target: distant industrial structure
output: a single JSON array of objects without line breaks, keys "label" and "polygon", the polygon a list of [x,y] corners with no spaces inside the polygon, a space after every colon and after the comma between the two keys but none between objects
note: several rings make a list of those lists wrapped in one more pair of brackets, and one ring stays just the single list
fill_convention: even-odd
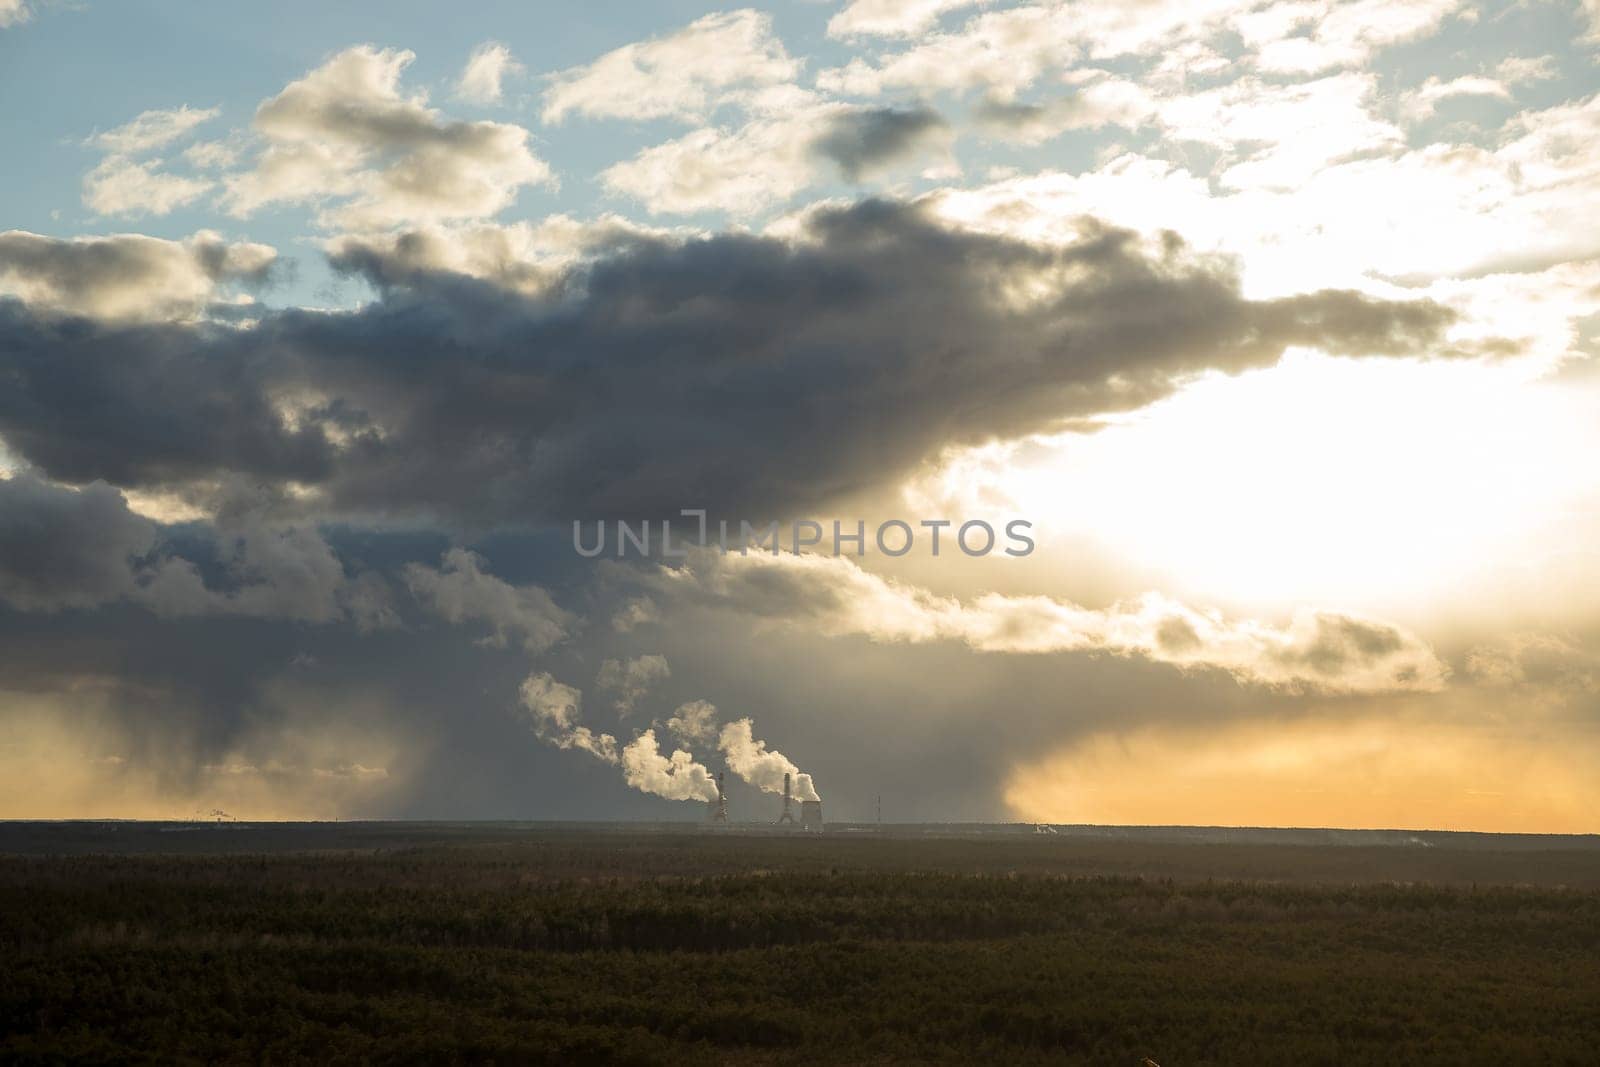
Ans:
[{"label": "distant industrial structure", "polygon": [[712,780],[715,785],[717,794],[715,800],[708,801],[708,822],[715,825],[726,825],[728,821],[728,815],[726,798],[723,788],[725,774],[721,773],[712,776]]},{"label": "distant industrial structure", "polygon": [[784,777],[783,804],[781,813],[777,821],[778,825],[793,825],[795,821],[792,811],[791,776],[790,772],[785,772]]},{"label": "distant industrial structure", "polygon": [[[802,800],[800,804],[800,818],[798,824],[803,831],[822,832],[823,828],[822,809],[820,800]],[[783,808],[778,820],[779,825],[796,825],[792,807],[791,773],[785,772],[784,779]]]},{"label": "distant industrial structure", "polygon": [[[799,802],[799,812],[796,818],[792,774],[785,773],[782,806],[776,825],[811,832],[822,832],[824,828],[821,800],[803,800]],[[716,799],[707,799],[706,825],[711,826],[730,826],[727,801],[724,789],[725,774],[719,773],[711,777],[716,790]]]}]

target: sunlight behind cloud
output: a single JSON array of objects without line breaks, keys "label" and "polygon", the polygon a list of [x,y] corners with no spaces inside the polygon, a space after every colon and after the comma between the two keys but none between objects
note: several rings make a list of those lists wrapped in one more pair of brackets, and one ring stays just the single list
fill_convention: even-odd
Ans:
[{"label": "sunlight behind cloud", "polygon": [[1600,442],[1589,389],[1528,380],[1527,368],[1512,364],[1341,360],[1300,352],[1273,368],[1234,377],[1206,376],[1172,399],[1112,423],[1098,434],[1061,436],[1015,456],[1005,448],[954,457],[920,489],[933,496],[991,499],[998,492],[1052,536],[1090,538],[1139,568],[1165,571],[1179,589],[1222,602],[1280,607],[1307,602],[1405,612],[1516,570],[1542,567],[1569,541],[1573,522],[1591,525],[1600,476],[1592,465],[1552,462],[1552,457],[1593,455]]}]

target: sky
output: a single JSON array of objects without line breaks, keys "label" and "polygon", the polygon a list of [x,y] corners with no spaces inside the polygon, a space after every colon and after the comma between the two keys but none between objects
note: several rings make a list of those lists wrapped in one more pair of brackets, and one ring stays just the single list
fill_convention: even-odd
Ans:
[{"label": "sky", "polygon": [[734,819],[774,819],[785,783],[838,819],[958,820],[1600,831],[1600,6],[1557,2],[805,0],[761,8],[693,4],[0,2],[0,818],[420,818],[701,820],[722,783]]}]

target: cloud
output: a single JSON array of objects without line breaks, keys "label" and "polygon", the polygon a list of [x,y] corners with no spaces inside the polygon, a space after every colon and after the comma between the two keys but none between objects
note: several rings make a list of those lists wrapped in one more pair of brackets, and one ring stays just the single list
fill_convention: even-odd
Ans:
[{"label": "cloud", "polygon": [[1171,54],[1185,44],[1203,42],[1223,31],[1234,17],[1254,6],[1254,0],[1217,0],[1205,3],[1160,0],[1131,7],[1116,0],[1081,0],[1075,3],[1026,4],[980,13],[955,30],[924,34],[900,51],[883,53],[871,58],[857,57],[840,67],[820,71],[816,83],[819,89],[837,94],[869,97],[900,89],[922,94],[977,91],[1004,102],[1052,74],[1066,72],[1082,59],[1105,60],[1128,56],[1153,58]]},{"label": "cloud", "polygon": [[177,208],[192,203],[217,185],[210,179],[180,176],[163,171],[161,160],[142,160],[134,158],[167,145],[220,114],[218,108],[196,109],[186,105],[176,109],[145,111],[128,123],[90,137],[86,143],[106,152],[101,162],[83,178],[83,203],[100,215],[166,215]]},{"label": "cloud", "polygon": [[0,0],[0,28],[10,27],[27,21],[31,16],[31,12],[25,0]]},{"label": "cloud", "polygon": [[1418,88],[1405,95],[1401,103],[1401,109],[1410,121],[1419,121],[1433,115],[1439,103],[1444,100],[1464,97],[1489,97],[1507,101],[1512,97],[1508,85],[1501,80],[1480,75],[1469,75],[1443,81],[1437,77],[1430,77]]},{"label": "cloud", "polygon": [[1067,67],[1078,50],[1066,6],[1027,5],[978,15],[957,31],[928,35],[901,52],[881,55],[873,61],[857,57],[844,66],[819,72],[816,81],[818,89],[836,94],[873,97],[895,89],[907,89],[920,94],[980,88],[997,97],[1008,98],[1037,80],[1047,69]]},{"label": "cloud", "polygon": [[[1047,245],[946,226],[917,204],[872,201],[809,213],[788,240],[732,234],[684,241],[642,241],[576,269],[554,304],[441,275],[349,312],[271,311],[236,329],[112,326],[63,331],[0,308],[0,369],[12,383],[0,397],[0,433],[11,450],[57,479],[151,489],[231,473],[285,485],[337,513],[571,518],[670,515],[696,502],[723,513],[794,515],[851,492],[893,486],[946,447],[1058,429],[1077,416],[1143,407],[1202,370],[1233,372],[1273,364],[1290,344],[1350,355],[1449,353],[1439,338],[1453,315],[1429,301],[1387,301],[1333,289],[1262,302],[1244,299],[1228,261],[1192,254],[1174,234],[1146,237],[1083,220],[1074,240]],[[73,431],[52,413],[71,381]]]},{"label": "cloud", "polygon": [[1168,138],[1181,142],[1196,142],[1227,151],[1218,179],[1227,188],[1297,188],[1331,163],[1365,154],[1386,153],[1402,147],[1405,138],[1396,126],[1373,115],[1367,104],[1377,95],[1377,78],[1369,73],[1343,73],[1314,81],[1284,85],[1247,77],[1216,89],[1164,99],[1159,106],[1159,118]]},{"label": "cloud", "polygon": [[[1226,618],[1218,612],[1199,610],[1154,593],[1098,611],[1049,597],[984,594],[966,602],[878,576],[845,559],[805,555],[719,555],[707,550],[694,561],[686,574],[696,593],[713,603],[773,624],[812,628],[829,636],[862,635],[875,641],[895,643],[958,641],[977,651],[1014,654],[1093,653],[1138,657],[1181,668],[1225,671],[1244,683],[1300,692],[1338,693],[1427,692],[1442,689],[1448,670],[1425,642],[1396,626],[1333,611],[1298,610],[1287,626]],[[656,582],[662,593],[684,591],[684,575],[674,572]]]},{"label": "cloud", "polygon": [[200,125],[217,117],[221,113],[219,108],[199,109],[184,105],[173,110],[146,110],[126,124],[90,137],[88,143],[101,149],[109,155],[128,156],[140,154],[165,146],[187,134]]},{"label": "cloud", "polygon": [[640,120],[666,118],[695,119],[727,103],[747,102],[765,88],[790,82],[798,75],[801,63],[789,57],[781,42],[773,35],[770,15],[746,9],[706,16],[673,33],[619,48],[585,66],[571,68],[551,76],[541,116],[546,123],[558,123],[570,116]]},{"label": "cloud", "polygon": [[630,633],[638,626],[658,622],[661,618],[658,605],[648,597],[636,597],[628,600],[616,611],[611,620],[612,628],[618,633]]},{"label": "cloud", "polygon": [[506,46],[497,42],[487,42],[474,49],[457,82],[457,95],[463,99],[480,104],[495,104],[501,101],[503,93],[503,81],[506,76],[518,73],[523,69]]},{"label": "cloud", "polygon": [[1313,74],[1341,67],[1356,67],[1367,63],[1382,48],[1430,35],[1438,29],[1445,18],[1461,7],[1461,0],[1419,0],[1413,3],[1393,4],[1378,0],[1324,0],[1306,5],[1276,4],[1235,22],[1247,47],[1254,51],[1257,67],[1272,74]]},{"label": "cloud", "polygon": [[0,600],[24,611],[54,611],[97,606],[135,594],[135,561],[151,553],[157,542],[155,525],[129,511],[119,491],[100,483],[77,491],[53,486],[24,475],[0,480]]},{"label": "cloud", "polygon": [[1499,690],[1516,690],[1539,703],[1560,703],[1575,695],[1600,693],[1600,657],[1567,635],[1543,633],[1518,633],[1508,635],[1497,641],[1476,646],[1466,656],[1466,672],[1479,684]]},{"label": "cloud", "polygon": [[615,254],[639,239],[671,237],[667,231],[645,227],[613,214],[584,222],[564,215],[551,215],[537,222],[485,223],[418,227],[390,233],[340,235],[326,243],[330,263],[336,271],[363,277],[380,289],[426,287],[443,274],[455,274],[484,281],[531,296],[552,295],[575,267],[608,254]]},{"label": "cloud", "polygon": [[236,286],[252,287],[266,283],[277,253],[267,245],[226,241],[218,234],[204,230],[180,242],[132,234],[61,239],[15,230],[0,233],[0,293],[12,294],[36,310],[114,319],[186,318],[195,315]]},{"label": "cloud", "polygon": [[640,200],[653,215],[710,212],[748,215],[788,200],[823,178],[824,164],[832,164],[851,182],[881,173],[891,165],[939,152],[948,155],[953,133],[938,114],[929,110],[861,107],[803,97],[794,100],[791,107],[761,114],[738,127],[702,127],[678,138],[642,150],[631,159],[614,164],[601,173],[601,181],[613,192]]},{"label": "cloud", "polygon": [[827,32],[830,37],[846,39],[863,36],[909,37],[925,31],[947,12],[970,6],[987,0],[851,0],[828,21]]},{"label": "cloud", "polygon": [[519,126],[487,121],[451,121],[427,105],[426,94],[403,95],[398,82],[415,53],[360,46],[344,50],[258,107],[252,126],[263,145],[251,169],[227,176],[224,204],[231,213],[243,217],[280,202],[318,204],[320,225],[356,229],[378,229],[405,223],[490,217],[510,205],[522,187],[553,182],[549,166],[530,151],[528,132]]},{"label": "cloud", "polygon": [[658,683],[670,677],[671,673],[666,657],[656,654],[649,654],[623,661],[608,658],[602,662],[596,682],[598,689],[616,694],[612,705],[619,715],[626,716],[634,710],[641,699]]},{"label": "cloud", "polygon": [[818,74],[817,88],[845,95],[874,96],[901,88],[919,93],[979,91],[1004,102],[1055,73],[1065,73],[1082,60],[1101,61],[1130,56],[1149,59],[1204,55],[1203,66],[1213,66],[1214,47],[1225,47],[1236,35],[1245,43],[1245,60],[1272,74],[1313,74],[1365,64],[1378,50],[1434,33],[1461,0],[1436,0],[1398,5],[1376,0],[1329,0],[1261,5],[1254,0],[1214,0],[1202,3],[1162,0],[1132,6],[1115,0],[1080,0],[1074,3],[1028,4],[980,13],[955,30],[925,34],[901,50],[853,60]]},{"label": "cloud", "polygon": [[1154,117],[1158,105],[1146,90],[1134,82],[1099,72],[1093,72],[1076,82],[1080,86],[1070,95],[1038,104],[999,99],[985,99],[974,112],[978,126],[992,137],[1025,144],[1038,144],[1068,130],[1095,129],[1109,125],[1118,125],[1130,130],[1139,128]]},{"label": "cloud", "polygon": [[227,515],[209,532],[214,554],[209,582],[193,560],[175,554],[161,527],[130,510],[121,492],[99,483],[80,488],[52,485],[26,474],[0,480],[0,600],[22,611],[43,612],[95,608],[122,601],[139,604],[162,618],[233,616],[321,623],[350,622],[363,631],[396,624],[385,583],[373,573],[350,575],[326,541],[311,525],[269,522],[261,512]]},{"label": "cloud", "polygon": [[640,201],[651,214],[690,214],[715,211],[745,216],[788,200],[811,184],[815,177],[814,158],[810,145],[817,126],[810,116],[758,119],[733,129],[704,127],[667,142],[641,150],[633,158],[608,166],[599,177],[608,191]]},{"label": "cloud", "polygon": [[230,140],[199,142],[191,145],[182,152],[183,158],[196,168],[208,170],[220,170],[234,167],[237,163],[240,149],[237,144]]},{"label": "cloud", "polygon": [[484,558],[464,548],[447,549],[437,569],[416,562],[403,567],[403,578],[412,595],[447,622],[458,625],[468,622],[487,622],[491,632],[483,641],[495,648],[505,648],[511,638],[519,637],[524,648],[532,652],[542,651],[568,637],[575,619],[555,604],[547,592],[537,586],[514,586],[484,571]]},{"label": "cloud", "polygon": [[948,148],[952,135],[948,123],[935,111],[925,108],[899,110],[891,108],[870,108],[842,112],[834,116],[816,142],[816,151],[837,164],[845,177],[854,182],[888,164],[910,157],[936,144]]},{"label": "cloud", "polygon": [[84,178],[83,203],[99,215],[165,215],[200,198],[216,186],[212,180],[185,177],[161,172],[152,164],[113,156],[101,163]]}]

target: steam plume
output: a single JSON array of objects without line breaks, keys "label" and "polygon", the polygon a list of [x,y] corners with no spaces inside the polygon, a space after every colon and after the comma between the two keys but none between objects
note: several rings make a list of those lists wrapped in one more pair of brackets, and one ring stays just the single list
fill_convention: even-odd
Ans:
[{"label": "steam plume", "polygon": [[726,724],[721,731],[718,743],[729,769],[738,777],[766,792],[782,794],[785,773],[792,776],[794,796],[799,801],[820,801],[809,774],[802,773],[794,763],[781,753],[767,748],[765,742],[755,739],[751,719],[745,718]]},{"label": "steam plume", "polygon": [[666,721],[667,729],[684,744],[715,741],[717,735],[716,718],[717,710],[713,704],[703,700],[694,700],[680,705],[673,716]]},{"label": "steam plume", "polygon": [[668,756],[661,755],[653,729],[646,729],[622,750],[621,761],[627,783],[640,791],[676,800],[715,800],[719,794],[706,766],[695,761],[688,751],[677,749]]},{"label": "steam plume", "polygon": [[618,764],[617,741],[611,734],[597,734],[577,723],[581,691],[557,681],[547,671],[528,676],[520,688],[521,702],[532,717],[535,732],[542,740],[564,750],[581,749],[609,764]]}]

